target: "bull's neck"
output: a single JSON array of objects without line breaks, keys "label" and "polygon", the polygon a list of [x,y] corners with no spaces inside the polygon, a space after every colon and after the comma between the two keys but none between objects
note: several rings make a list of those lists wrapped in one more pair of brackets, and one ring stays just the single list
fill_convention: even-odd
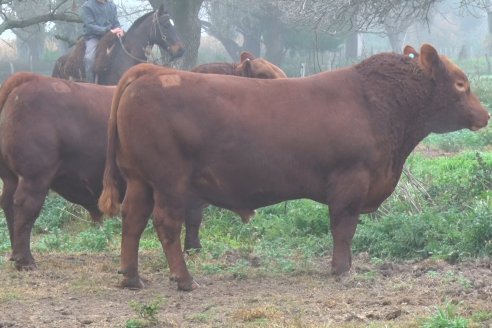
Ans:
[{"label": "bull's neck", "polygon": [[401,55],[391,54],[383,54],[372,57],[356,66],[362,85],[363,92],[368,105],[369,114],[373,119],[373,127],[375,135],[380,139],[380,143],[385,146],[391,157],[391,167],[396,171],[400,171],[406,159],[420,141],[426,137],[430,132],[427,127],[426,120],[426,114],[432,106],[432,95],[435,86],[431,80],[425,75],[414,61]]}]

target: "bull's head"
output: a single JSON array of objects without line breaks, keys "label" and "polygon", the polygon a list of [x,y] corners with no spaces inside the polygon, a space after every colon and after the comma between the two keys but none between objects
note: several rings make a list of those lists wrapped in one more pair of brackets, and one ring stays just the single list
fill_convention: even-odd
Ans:
[{"label": "bull's head", "polygon": [[257,58],[252,54],[248,52],[242,52],[240,56],[240,62],[236,68],[236,74],[240,76],[248,77],[253,78],[272,79],[281,78],[287,78],[286,74],[278,67],[270,62],[266,60],[261,58]]},{"label": "bull's head", "polygon": [[458,130],[463,128],[467,128],[471,130],[477,130],[486,126],[490,117],[490,115],[470,89],[470,83],[467,77],[463,71],[446,57],[438,54],[435,48],[428,44],[425,44],[421,47],[420,54],[416,54],[416,59],[423,72],[430,77],[433,82],[435,89],[433,101],[433,112],[428,114],[427,124],[431,132],[442,133]]}]

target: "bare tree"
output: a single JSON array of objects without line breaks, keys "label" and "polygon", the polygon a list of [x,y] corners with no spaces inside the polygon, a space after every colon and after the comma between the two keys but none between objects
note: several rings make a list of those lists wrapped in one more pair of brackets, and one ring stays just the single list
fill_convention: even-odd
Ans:
[{"label": "bare tree", "polygon": [[53,0],[32,0],[28,2],[32,5],[35,4],[45,4],[39,7],[40,10],[31,11],[30,15],[19,17],[15,10],[15,6],[16,2],[22,2],[19,0],[0,0],[0,17],[3,21],[0,25],[0,35],[7,30],[19,28],[25,28],[29,26],[55,21],[76,22],[81,22],[79,15],[71,10],[71,6],[64,6],[65,4],[75,1],[73,0],[61,0],[57,1]]}]

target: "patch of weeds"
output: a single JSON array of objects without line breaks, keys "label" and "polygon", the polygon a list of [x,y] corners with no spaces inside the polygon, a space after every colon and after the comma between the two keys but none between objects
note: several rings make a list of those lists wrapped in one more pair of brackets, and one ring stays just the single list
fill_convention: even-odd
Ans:
[{"label": "patch of weeds", "polygon": [[438,308],[436,313],[432,316],[424,321],[422,327],[427,328],[467,328],[469,324],[468,319],[458,315],[458,306],[449,302],[443,307]]},{"label": "patch of weeds", "polygon": [[158,325],[159,321],[157,317],[158,311],[160,310],[161,306],[164,301],[162,298],[157,298],[147,304],[136,301],[132,301],[129,303],[130,307],[134,310],[138,318],[131,319],[127,320],[125,327],[128,328],[140,328],[154,326]]},{"label": "patch of weeds", "polygon": [[56,227],[51,230],[51,233],[42,237],[35,245],[35,249],[41,251],[47,252],[52,251],[61,250],[69,245],[69,235],[63,234],[60,228]]},{"label": "patch of weeds", "polygon": [[241,309],[237,311],[233,314],[233,319],[240,320],[244,322],[256,322],[254,323],[268,322],[268,320],[276,319],[279,315],[279,311],[275,307],[271,306],[264,307],[259,307],[253,308]]},{"label": "patch of weeds", "polygon": [[21,298],[20,297],[17,293],[13,292],[7,292],[0,294],[0,303],[5,303],[11,301],[17,300]]},{"label": "patch of weeds", "polygon": [[7,226],[6,220],[4,217],[3,212],[2,210],[0,217],[0,254],[4,253],[9,251],[11,247],[9,234]]},{"label": "patch of weeds", "polygon": [[373,265],[378,266],[384,264],[386,261],[377,257],[371,257],[370,262]]},{"label": "patch of weeds", "polygon": [[430,270],[426,272],[426,275],[431,278],[437,278],[439,276],[439,272],[432,270]]},{"label": "patch of weeds", "polygon": [[356,280],[362,281],[371,282],[376,280],[378,275],[376,271],[371,270],[360,274],[358,274],[356,276]]},{"label": "patch of weeds", "polygon": [[249,262],[243,259],[239,261],[229,270],[231,271],[234,278],[240,280],[247,278],[249,269]]},{"label": "patch of weeds", "polygon": [[33,231],[35,233],[45,233],[53,231],[53,229],[60,229],[66,223],[73,219],[79,219],[86,220],[83,218],[85,214],[80,207],[69,202],[63,198],[55,194],[51,194],[46,199],[39,216],[35,223]]},{"label": "patch of weeds", "polygon": [[483,322],[487,321],[492,320],[492,311],[477,311],[472,314],[471,319],[475,322]]},{"label": "patch of weeds", "polygon": [[469,289],[473,287],[473,285],[472,281],[461,274],[457,274],[451,271],[448,271],[446,274],[446,281],[449,282],[456,282],[465,289]]},{"label": "patch of weeds", "polygon": [[191,320],[196,322],[205,323],[212,321],[216,315],[216,312],[212,305],[206,307],[202,312],[194,314],[191,318]]},{"label": "patch of weeds", "polygon": [[209,274],[216,274],[223,273],[224,271],[224,269],[222,265],[218,263],[204,263],[200,265],[200,268],[204,273]]},{"label": "patch of weeds", "polygon": [[80,232],[76,238],[72,246],[73,250],[78,251],[101,252],[109,249],[112,245],[114,237],[120,235],[121,231],[121,221],[114,219],[112,220],[105,220],[102,226],[91,226],[88,230]]}]

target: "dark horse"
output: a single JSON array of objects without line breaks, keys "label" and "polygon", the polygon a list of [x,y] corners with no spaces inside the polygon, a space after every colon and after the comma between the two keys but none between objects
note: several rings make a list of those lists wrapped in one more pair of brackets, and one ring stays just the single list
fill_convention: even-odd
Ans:
[{"label": "dark horse", "polygon": [[[137,19],[120,41],[113,33],[109,32],[101,38],[96,51],[96,61],[94,69],[96,78],[96,84],[113,85],[117,84],[119,79],[124,72],[131,67],[139,63],[146,62],[145,50],[150,46],[157,45],[166,50],[170,55],[172,59],[182,56],[184,52],[184,47],[177,34],[173,24],[169,13],[165,10],[162,4],[158,10],[146,14]],[[84,58],[85,48],[85,41],[82,39],[77,42],[72,51],[60,57],[55,64],[52,75],[54,77],[79,81],[85,80]]]}]

